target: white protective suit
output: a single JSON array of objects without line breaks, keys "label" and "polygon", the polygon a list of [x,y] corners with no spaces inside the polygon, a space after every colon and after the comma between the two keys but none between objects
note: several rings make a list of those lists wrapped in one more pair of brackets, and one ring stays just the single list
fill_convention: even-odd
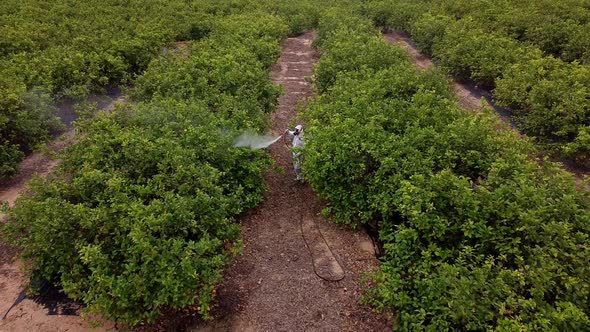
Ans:
[{"label": "white protective suit", "polygon": [[[294,131],[287,130],[287,133],[291,136],[293,136],[292,144],[292,148],[301,148],[304,146],[303,135],[303,130],[302,125],[297,125]],[[294,150],[296,151],[292,151],[293,163],[294,169],[296,176],[296,180],[303,180],[303,177],[301,175],[301,168],[302,158],[301,151]]]}]

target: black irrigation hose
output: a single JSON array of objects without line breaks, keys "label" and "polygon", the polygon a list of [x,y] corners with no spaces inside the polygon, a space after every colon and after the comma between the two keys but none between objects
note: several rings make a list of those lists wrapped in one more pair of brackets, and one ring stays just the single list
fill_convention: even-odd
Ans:
[{"label": "black irrigation hose", "polygon": [[15,301],[5,313],[2,318],[1,320],[4,320],[7,316],[10,311],[16,306],[22,302],[26,297],[27,289],[29,288],[24,288],[19,294]]},{"label": "black irrigation hose", "polygon": [[[27,296],[27,292],[31,286],[27,286],[21,291],[14,302],[8,310],[6,311],[1,320],[4,320],[7,316],[10,311],[24,300]],[[31,284],[38,284],[39,286],[39,292],[41,295],[43,291],[47,289],[47,284],[49,283],[45,280],[41,281],[42,282],[31,281]]]},{"label": "black irrigation hose", "polygon": [[[4,320],[12,309],[22,302],[26,298],[32,299],[36,303],[41,304],[44,308],[48,310],[48,315],[78,315],[78,309],[84,305],[80,302],[67,298],[63,292],[57,288],[50,282],[46,280],[40,281],[31,281],[31,286],[25,288],[21,291],[12,305],[4,314],[1,320]],[[38,294],[30,297],[27,296],[27,293],[30,288],[38,289]]]}]

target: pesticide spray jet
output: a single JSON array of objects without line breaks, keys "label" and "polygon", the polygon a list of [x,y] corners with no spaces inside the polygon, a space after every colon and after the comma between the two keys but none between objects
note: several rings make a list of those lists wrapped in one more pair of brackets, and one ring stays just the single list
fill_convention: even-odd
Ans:
[{"label": "pesticide spray jet", "polygon": [[248,147],[254,150],[260,149],[268,147],[279,140],[282,136],[275,137],[268,135],[259,135],[252,133],[246,132],[237,137],[234,141],[234,147]]}]

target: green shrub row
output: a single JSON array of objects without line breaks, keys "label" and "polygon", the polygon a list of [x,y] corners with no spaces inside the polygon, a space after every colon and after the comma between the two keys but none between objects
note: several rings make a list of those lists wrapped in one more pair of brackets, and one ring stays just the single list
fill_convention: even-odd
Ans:
[{"label": "green shrub row", "polygon": [[509,1],[502,3],[483,1],[477,1],[469,2],[461,0],[437,1],[433,4],[438,8],[433,11],[459,18],[471,15],[482,29],[502,33],[521,42],[533,45],[541,49],[545,54],[554,56],[568,62],[577,60],[586,64],[590,64],[590,41],[586,37],[590,28],[590,8],[585,0],[547,0],[531,2]]},{"label": "green shrub row", "polygon": [[[376,23],[409,32],[419,48],[431,56],[446,70],[460,80],[471,79],[484,88],[493,89],[493,96],[500,106],[510,107],[522,131],[535,138],[549,151],[560,152],[568,157],[587,163],[590,157],[590,147],[585,137],[590,121],[590,70],[587,64],[580,64],[577,60],[569,63],[555,57],[538,43],[530,43],[515,37],[510,24],[505,19],[509,13],[504,13],[503,4],[477,1],[470,4],[460,1],[426,1],[417,3],[400,0],[378,2],[365,7],[364,12],[372,17]],[[575,7],[568,11],[557,2],[548,0],[543,2],[549,8],[559,7],[565,10],[558,15],[587,24],[590,13],[586,9],[582,10],[585,14],[575,15]],[[547,34],[554,33],[550,26],[536,26],[523,27],[526,33]],[[562,42],[568,41],[560,33],[550,39],[558,39]],[[577,44],[573,48],[587,49],[585,45]],[[485,15],[498,15],[497,21]],[[545,56],[539,48],[551,55]],[[581,39],[572,35],[572,39]]]},{"label": "green shrub row", "polygon": [[321,5],[314,1],[308,0],[304,1],[300,0],[287,0],[283,1],[274,1],[266,2],[260,7],[282,18],[289,28],[289,35],[293,36],[301,34],[317,26],[320,9]]},{"label": "green shrub row", "polygon": [[586,37],[590,28],[590,8],[585,0],[546,0],[531,2],[518,1],[514,0],[499,1],[477,0],[473,1],[459,0],[423,0],[417,1],[395,0],[380,0],[365,2],[361,7],[364,13],[371,16],[375,24],[382,27],[389,27],[409,31],[412,23],[426,13],[445,16],[457,20],[468,18],[475,20],[477,28],[509,37],[520,42],[532,45],[542,50],[545,54],[560,58],[565,61],[569,62],[577,60],[583,63],[590,64],[590,41]]},{"label": "green shrub row", "polygon": [[201,11],[199,7],[183,1],[98,1],[94,0],[74,3],[70,1],[8,0],[0,2],[0,15],[3,23],[0,27],[0,152],[0,177],[8,177],[14,174],[18,163],[26,152],[43,142],[62,127],[54,109],[48,108],[39,109],[27,99],[31,93],[40,94],[46,99],[79,98],[108,86],[122,84],[141,72],[164,45],[175,40],[198,39],[207,33],[209,16]]},{"label": "green shrub row", "polygon": [[[47,140],[52,134],[62,129],[54,108],[37,109],[27,101],[32,90],[48,99],[80,98],[91,92],[101,91],[105,86],[126,84],[146,69],[154,55],[167,49],[166,45],[174,41],[198,40],[206,36],[211,30],[214,17],[260,10],[279,16],[287,23],[290,34],[298,34],[317,25],[318,6],[310,1],[280,1],[264,2],[256,0],[245,0],[226,2],[210,0],[189,1],[169,0],[146,1],[142,0],[121,1],[113,0],[101,1],[93,0],[73,3],[63,0],[49,2],[37,0],[8,0],[0,3],[0,15],[2,22],[0,29],[0,177],[9,177],[16,172],[17,164],[28,151]],[[270,53],[266,61],[273,58]]]},{"label": "green shrub row", "polygon": [[65,152],[63,163],[51,180],[38,180],[31,185],[30,195],[19,199],[9,215],[10,221],[2,230],[10,240],[22,248],[22,256],[30,262],[31,280],[47,279],[61,287],[67,296],[84,301],[90,312],[98,312],[107,318],[133,325],[154,321],[162,311],[194,306],[202,316],[207,318],[216,285],[220,280],[222,269],[231,257],[240,250],[239,229],[233,217],[258,204],[264,189],[261,172],[271,164],[265,152],[232,147],[232,139],[240,131],[264,127],[266,115],[274,106],[280,90],[270,82],[268,69],[279,53],[278,42],[287,35],[287,27],[279,18],[259,12],[214,18],[209,36],[191,45],[188,51],[167,52],[151,62],[146,71],[136,81],[136,103],[119,107],[109,114],[100,114],[79,124],[80,140]]},{"label": "green shrub row", "polygon": [[[355,31],[357,18],[347,18],[342,11],[320,17],[320,29],[322,58],[316,68],[317,83],[323,92],[305,113],[308,139],[305,150],[304,172],[316,193],[328,203],[327,211],[336,222],[358,225],[366,223],[378,226],[385,253],[366,300],[377,308],[393,311],[396,318],[394,329],[406,331],[485,330],[514,331],[581,331],[590,329],[590,271],[587,263],[590,259],[590,220],[588,191],[577,191],[572,176],[550,162],[535,159],[535,149],[511,132],[499,130],[499,121],[488,114],[466,113],[460,110],[444,77],[434,72],[417,70],[402,53],[363,27]],[[329,73],[330,80],[322,79],[320,73]],[[363,55],[342,57],[356,52]]]}]

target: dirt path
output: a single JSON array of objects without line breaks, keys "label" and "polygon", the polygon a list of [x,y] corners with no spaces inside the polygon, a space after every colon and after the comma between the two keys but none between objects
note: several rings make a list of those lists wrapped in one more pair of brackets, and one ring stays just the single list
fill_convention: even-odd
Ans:
[{"label": "dirt path", "polygon": [[[54,159],[54,155],[73,143],[74,142],[75,130],[71,128],[46,145],[47,149],[49,153],[39,152],[35,152],[26,157],[19,165],[18,173],[13,177],[5,180],[0,180],[0,201],[7,202],[11,207],[16,199],[25,190],[27,182],[35,175],[45,177],[59,164],[58,160]],[[113,109],[116,103],[122,103],[125,98],[120,95],[120,91],[116,90],[112,95],[98,96],[94,95],[88,98],[88,101],[96,103],[98,108],[103,111],[108,111]],[[59,106],[60,112],[65,118],[65,122],[70,124],[74,117],[74,103],[68,102]]]},{"label": "dirt path", "polygon": [[[469,110],[482,111],[482,101],[484,107],[493,109],[500,119],[520,135],[525,136],[518,129],[510,114],[509,110],[496,105],[489,91],[477,87],[472,83],[461,83],[453,81],[453,89],[458,99],[459,105],[463,108]],[[406,49],[411,60],[419,69],[428,69],[435,66],[430,58],[420,53],[416,45],[407,34],[397,31],[389,31],[384,33],[384,37],[387,42],[398,45]],[[555,158],[555,161],[562,163],[564,169],[574,174],[578,183],[581,184],[584,177],[590,175],[590,168],[568,159],[564,158]]]},{"label": "dirt path", "polygon": [[[23,160],[19,165],[19,169],[15,177],[8,180],[0,180],[0,201],[7,202],[11,207],[25,189],[27,182],[35,175],[45,177],[57,166],[58,161],[54,159],[51,154],[40,152],[34,152]],[[75,130],[71,129],[61,135],[55,140],[47,144],[47,149],[53,153],[57,153],[61,151],[67,146],[71,145],[73,141]]]},{"label": "dirt path", "polygon": [[[11,309],[6,318],[0,321],[0,331],[98,331],[89,326],[89,320],[82,320],[79,316],[79,306],[70,307],[68,303],[42,302],[26,298]],[[47,144],[47,148],[51,153],[36,152],[26,157],[19,166],[19,170],[16,176],[9,180],[0,181],[0,201],[4,201],[12,206],[17,198],[26,190],[27,183],[35,175],[46,177],[59,164],[59,160],[54,158],[54,154],[61,151],[75,141],[75,129],[70,129],[55,140]],[[28,282],[21,271],[22,262],[14,259],[18,250],[0,242],[0,320],[14,304]],[[113,109],[117,103],[122,103],[126,100],[124,96],[117,95],[114,101],[110,96],[90,97],[89,101],[96,102],[102,111],[108,111]],[[112,329],[112,324],[101,320],[102,329]],[[61,110],[67,113],[72,110],[65,109],[73,106],[68,104]],[[5,218],[0,212],[0,219]]]},{"label": "dirt path", "polygon": [[[330,223],[318,215],[323,207],[308,185],[298,183],[294,180],[290,152],[279,142],[271,147],[270,152],[279,167],[285,170],[284,174],[269,172],[265,177],[268,189],[264,202],[241,220],[244,252],[226,269],[225,280],[218,290],[218,306],[214,311],[215,321],[192,327],[191,331],[385,331],[390,330],[384,317],[371,312],[370,308],[358,304],[361,295],[360,276],[378,266],[370,240],[365,233],[348,230]],[[282,54],[272,73],[273,82],[283,85],[285,93],[281,98],[278,111],[272,115],[272,132],[281,133],[288,127],[294,127],[298,104],[312,94],[310,85],[305,78],[312,75],[312,65],[319,57],[311,48],[313,33],[307,33],[301,36],[287,39],[282,48]],[[315,253],[314,244],[325,249],[319,239],[305,237],[313,245],[307,246],[302,233],[314,230],[316,224],[338,265],[343,268],[344,278],[339,281],[327,281],[319,277],[314,270]]]}]

